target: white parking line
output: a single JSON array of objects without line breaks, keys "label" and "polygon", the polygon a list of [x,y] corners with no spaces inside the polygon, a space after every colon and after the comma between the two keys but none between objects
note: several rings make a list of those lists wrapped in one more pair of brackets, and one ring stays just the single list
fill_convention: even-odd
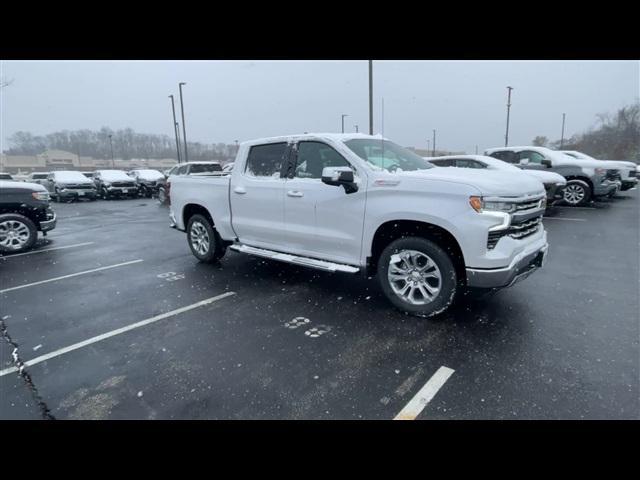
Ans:
[{"label": "white parking line", "polygon": [[93,244],[95,242],[87,242],[71,245],[58,247],[46,249],[30,251],[30,252],[23,253],[12,255],[4,256],[1,258],[12,258],[21,256],[34,254],[57,250],[72,248],[89,245]]},{"label": "white parking line", "polygon": [[142,262],[142,259],[141,259],[131,261],[113,265],[107,266],[63,276],[57,277],[50,279],[41,281],[0,290],[0,294],[3,293],[33,286],[56,281],[77,276],[95,272],[119,267]]},{"label": "white parking line", "polygon": [[555,220],[574,221],[580,221],[582,222],[587,220],[583,219],[570,218],[552,217],[544,217],[543,220],[543,222],[547,220]]},{"label": "white parking line", "polygon": [[[235,295],[235,292],[226,292],[226,293],[183,307],[128,325],[74,344],[35,358],[23,363],[26,367],[34,365],[59,356],[106,339],[129,331],[194,309],[212,303],[230,296]],[[0,371],[0,377],[19,371],[16,367],[11,367]]]},{"label": "white parking line", "polygon": [[448,379],[454,372],[454,370],[444,366],[441,366],[438,370],[426,383],[420,390],[397,415],[393,420],[414,420],[434,397]]}]

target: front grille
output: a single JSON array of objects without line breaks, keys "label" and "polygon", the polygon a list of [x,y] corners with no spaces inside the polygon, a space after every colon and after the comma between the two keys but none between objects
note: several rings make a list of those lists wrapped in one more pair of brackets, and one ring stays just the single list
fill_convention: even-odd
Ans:
[{"label": "front grille", "polygon": [[[535,199],[537,200],[523,202],[521,203],[516,203],[516,211],[520,211],[532,209],[539,208],[541,204],[541,200],[539,199]],[[547,188],[546,184],[544,188]]]},{"label": "front grille", "polygon": [[130,182],[113,182],[111,185],[114,187],[123,187],[132,188],[135,186],[134,183]]},{"label": "front grille", "polygon": [[510,227],[506,229],[498,231],[493,231],[488,233],[487,247],[489,250],[493,249],[501,238],[505,236],[509,236],[515,239],[522,239],[534,234],[539,230],[542,224],[542,214],[538,216],[521,222],[513,221]]},{"label": "front grille", "polygon": [[637,170],[633,169],[629,172],[629,177],[636,178],[637,176]]},{"label": "front grille", "polygon": [[93,185],[85,184],[86,185],[78,184],[69,184],[71,185],[66,185],[62,188],[71,189],[79,189],[83,190],[88,189],[93,189],[94,187]]}]

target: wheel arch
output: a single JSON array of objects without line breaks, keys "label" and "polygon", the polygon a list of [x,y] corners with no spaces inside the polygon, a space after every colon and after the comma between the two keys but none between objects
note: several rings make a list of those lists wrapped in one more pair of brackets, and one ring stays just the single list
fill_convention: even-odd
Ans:
[{"label": "wheel arch", "polygon": [[440,226],[431,223],[413,220],[403,220],[387,221],[381,224],[374,233],[371,245],[371,256],[367,258],[367,264],[366,271],[369,276],[375,274],[378,260],[385,247],[395,240],[401,238],[411,236],[425,238],[432,241],[445,250],[449,255],[454,264],[459,282],[466,284],[466,273],[464,257],[461,246],[453,234],[446,229]]}]

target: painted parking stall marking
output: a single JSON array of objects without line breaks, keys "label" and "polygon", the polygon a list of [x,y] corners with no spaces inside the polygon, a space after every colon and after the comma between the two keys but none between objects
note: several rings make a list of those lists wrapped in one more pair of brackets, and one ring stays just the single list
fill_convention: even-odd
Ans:
[{"label": "painted parking stall marking", "polygon": [[[210,304],[231,296],[235,295],[235,292],[226,292],[226,293],[209,298],[196,303],[167,312],[111,331],[74,344],[24,362],[23,366],[28,367],[62,355],[67,353],[121,334],[162,320],[206,305]],[[0,371],[0,377],[19,371],[17,367],[11,367]]]},{"label": "painted parking stall marking", "polygon": [[0,294],[29,287],[43,284],[87,274],[105,270],[111,269],[143,262],[142,258],[132,261],[111,265],[67,275],[62,276],[40,281],[0,290]]},{"label": "painted parking stall marking", "polygon": [[7,259],[21,256],[47,252],[65,249],[73,248],[90,245],[94,244],[94,242],[85,242],[81,243],[72,245],[50,248],[46,249],[36,250],[28,252],[16,254],[2,256],[1,258]]},{"label": "painted parking stall marking", "polygon": [[441,366],[436,372],[417,393],[401,411],[397,414],[394,420],[414,420],[435,396],[440,389],[454,372],[454,370],[445,366]]},{"label": "painted parking stall marking", "polygon": [[165,280],[169,282],[171,282],[185,278],[185,274],[178,274],[175,272],[165,272],[167,273],[158,274],[157,277]]}]

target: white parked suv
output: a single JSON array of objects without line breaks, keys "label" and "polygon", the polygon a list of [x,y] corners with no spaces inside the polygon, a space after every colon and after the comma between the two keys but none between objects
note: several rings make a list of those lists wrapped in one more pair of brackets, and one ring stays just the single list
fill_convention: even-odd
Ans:
[{"label": "white parked suv", "polygon": [[377,274],[382,290],[391,303],[406,313],[425,317],[444,311],[462,289],[469,287],[488,289],[507,287],[529,275],[543,264],[548,247],[546,232],[541,222],[547,198],[542,184],[534,178],[497,171],[436,168],[414,153],[386,139],[362,134],[306,134],[262,139],[241,143],[231,175],[171,176],[171,202],[170,215],[172,226],[187,233],[187,241],[194,256],[205,263],[219,260],[227,249],[332,272]]}]

